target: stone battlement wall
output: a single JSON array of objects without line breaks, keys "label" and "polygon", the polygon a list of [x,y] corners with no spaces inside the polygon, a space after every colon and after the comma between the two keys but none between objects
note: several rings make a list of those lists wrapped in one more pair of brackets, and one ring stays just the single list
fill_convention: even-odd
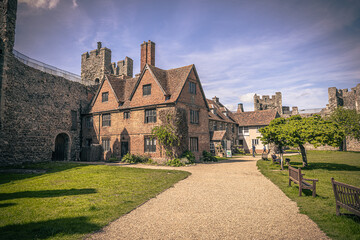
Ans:
[{"label": "stone battlement wall", "polygon": [[98,43],[97,49],[93,50],[89,52],[85,52],[81,57],[81,77],[82,81],[86,82],[91,81],[97,84],[101,82],[104,78],[106,74],[112,74],[118,76],[124,75],[129,77],[133,77],[133,61],[131,58],[127,57],[123,60],[116,63],[111,61],[111,51],[109,48],[103,47],[101,42]]},{"label": "stone battlement wall", "polygon": [[328,88],[328,92],[329,102],[327,108],[331,111],[338,107],[343,107],[349,109],[353,109],[357,111],[358,112],[360,112],[360,83],[353,88],[352,87],[350,92],[348,89],[337,89],[336,87],[332,87]]}]

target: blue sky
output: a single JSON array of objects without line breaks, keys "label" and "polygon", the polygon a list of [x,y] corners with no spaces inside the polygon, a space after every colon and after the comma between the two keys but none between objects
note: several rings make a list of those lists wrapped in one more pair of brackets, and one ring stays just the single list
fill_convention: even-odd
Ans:
[{"label": "blue sky", "polygon": [[160,1],[124,0],[19,0],[18,8],[15,49],[28,56],[73,73],[80,74],[81,54],[96,48],[96,42],[99,41],[112,50],[112,61],[116,62],[128,56],[134,60],[134,73],[140,72],[140,44],[144,41],[151,40],[156,43],[156,66],[163,69],[175,68],[191,64],[195,64],[207,98],[211,98],[216,95],[230,110],[235,110],[238,103],[242,102],[246,111],[253,110],[253,94],[272,95],[278,91],[282,92],[283,105],[294,106],[304,109],[325,107],[328,101],[327,87],[348,88],[355,87],[360,81],[360,0],[342,0],[338,1],[328,0],[274,0],[252,1],[230,0],[217,1],[197,0]]}]

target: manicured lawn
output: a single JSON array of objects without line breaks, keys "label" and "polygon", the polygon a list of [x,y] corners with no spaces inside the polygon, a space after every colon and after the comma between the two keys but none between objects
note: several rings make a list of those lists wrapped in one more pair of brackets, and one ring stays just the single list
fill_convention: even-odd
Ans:
[{"label": "manicured lawn", "polygon": [[47,173],[39,174],[18,174],[0,173],[0,239],[78,239],[89,233],[100,229],[104,226],[170,187],[175,183],[187,177],[190,173],[182,171],[158,170],[127,168],[115,166],[74,164],[64,163],[49,163],[26,166],[33,169],[46,169]]},{"label": "manicured lawn", "polygon": [[[302,198],[298,196],[298,185],[292,184],[292,188],[288,186],[288,173],[287,168],[283,171],[279,171],[280,167],[278,164],[273,164],[269,161],[258,160],[257,165],[261,172],[280,188],[288,197],[297,202],[301,212],[309,216],[327,235],[333,239],[360,239],[360,218],[352,215],[348,215],[336,216],[335,201],[331,183],[331,177],[338,181],[360,187],[360,153],[352,152],[322,151],[308,151],[308,160],[309,166],[306,168],[302,168],[302,172],[306,174],[305,177],[319,179],[316,190],[318,195],[313,199],[310,190],[304,190]],[[301,156],[298,155],[294,156],[290,156],[292,166],[297,167],[302,167]],[[340,209],[342,213],[348,213],[344,209]]]}]

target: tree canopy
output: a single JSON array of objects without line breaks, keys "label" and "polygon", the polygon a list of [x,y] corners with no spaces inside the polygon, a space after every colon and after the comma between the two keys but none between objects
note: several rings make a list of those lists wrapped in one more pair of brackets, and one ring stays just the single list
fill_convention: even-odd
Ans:
[{"label": "tree canopy", "polygon": [[358,140],[360,140],[360,114],[355,111],[357,110],[346,109],[342,107],[337,107],[331,114],[329,118],[329,120],[334,122],[338,127],[342,131],[344,132],[342,150],[346,150],[346,136],[349,136]]},{"label": "tree canopy", "polygon": [[[261,141],[266,144],[274,143],[280,150],[280,154],[282,154],[282,150],[284,146],[299,147],[302,155],[303,167],[307,166],[307,158],[304,145],[308,143],[312,144],[316,147],[323,145],[339,146],[342,141],[344,133],[340,130],[334,122],[322,119],[318,114],[307,118],[303,118],[299,115],[296,115],[289,118],[279,118],[272,120],[268,126],[259,130],[262,134]],[[282,167],[283,169],[283,162]]]}]

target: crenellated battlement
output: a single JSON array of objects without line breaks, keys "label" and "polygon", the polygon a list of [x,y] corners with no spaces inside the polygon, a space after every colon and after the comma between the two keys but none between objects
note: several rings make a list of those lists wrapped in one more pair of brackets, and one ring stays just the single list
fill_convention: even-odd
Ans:
[{"label": "crenellated battlement", "polygon": [[88,52],[83,53],[81,57],[81,75],[82,81],[92,81],[95,83],[100,83],[104,78],[106,74],[112,74],[118,76],[124,75],[128,77],[133,77],[133,61],[131,58],[127,57],[123,60],[117,62],[117,65],[115,62],[111,63],[111,51],[109,48],[103,47],[101,42],[97,42],[97,49],[92,50]]},{"label": "crenellated battlement", "polygon": [[330,110],[333,110],[338,107],[343,107],[349,109],[354,109],[359,112],[360,112],[360,83],[353,88],[349,91],[349,89],[337,89],[336,87],[332,87],[328,88],[329,103],[326,107]]}]

